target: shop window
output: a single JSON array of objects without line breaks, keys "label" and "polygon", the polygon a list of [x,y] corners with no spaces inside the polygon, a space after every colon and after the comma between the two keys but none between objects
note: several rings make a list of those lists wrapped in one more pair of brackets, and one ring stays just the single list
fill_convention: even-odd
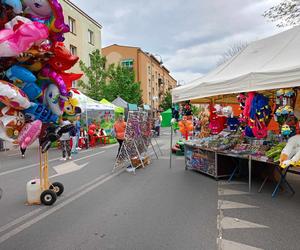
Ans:
[{"label": "shop window", "polygon": [[68,19],[68,23],[70,28],[70,32],[73,34],[76,34],[76,23],[75,19],[69,16]]}]

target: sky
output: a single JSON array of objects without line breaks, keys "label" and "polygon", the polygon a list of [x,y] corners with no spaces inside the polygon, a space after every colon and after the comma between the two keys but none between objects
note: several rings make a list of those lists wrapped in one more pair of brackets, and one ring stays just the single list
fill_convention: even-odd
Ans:
[{"label": "sky", "polygon": [[220,57],[232,44],[254,41],[282,31],[262,16],[263,12],[280,0],[150,0],[70,0],[103,26],[102,35],[102,47],[114,44],[136,46],[147,52],[154,54],[158,59],[162,59],[164,64],[171,72],[172,76],[182,84],[186,84],[195,79],[200,77],[215,68]]}]

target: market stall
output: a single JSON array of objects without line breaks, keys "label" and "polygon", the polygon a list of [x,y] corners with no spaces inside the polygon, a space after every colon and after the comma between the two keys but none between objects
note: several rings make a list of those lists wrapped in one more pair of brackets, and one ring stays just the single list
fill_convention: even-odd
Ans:
[{"label": "market stall", "polygon": [[123,107],[119,107],[110,102],[104,98],[99,102],[102,104],[109,106],[113,108],[115,113],[115,117],[117,117],[122,114],[124,114],[125,110]]},{"label": "market stall", "polygon": [[[199,124],[201,124],[201,130],[197,138],[185,142],[186,169],[193,169],[217,178],[228,176],[232,179],[242,161],[247,163],[249,174],[249,191],[251,187],[251,173],[252,165],[264,162],[263,166],[270,166],[278,170],[281,185],[286,181],[285,176],[282,172],[286,172],[299,161],[300,157],[293,161],[290,160],[298,153],[287,149],[290,143],[289,139],[299,133],[300,95],[298,87],[300,83],[300,61],[297,55],[300,51],[300,26],[294,28],[273,36],[252,43],[244,50],[227,62],[206,75],[189,84],[172,90],[173,103],[183,102],[189,100],[193,103],[209,104],[205,114],[201,114],[199,118]],[[233,108],[235,104],[240,106],[240,112]],[[283,158],[285,149],[289,151]],[[276,195],[277,191],[272,194]]]}]

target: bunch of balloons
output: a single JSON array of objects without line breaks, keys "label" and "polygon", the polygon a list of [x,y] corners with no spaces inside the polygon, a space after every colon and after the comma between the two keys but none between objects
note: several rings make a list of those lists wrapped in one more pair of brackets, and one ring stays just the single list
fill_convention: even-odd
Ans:
[{"label": "bunch of balloons", "polygon": [[[79,58],[73,55],[64,45],[64,39],[63,34],[69,31],[69,27],[64,22],[64,17],[62,8],[58,0],[0,0],[0,72],[0,139],[18,143],[21,148],[26,148],[38,138],[44,147],[44,152],[49,147],[49,143],[57,140],[63,131],[67,130],[70,128],[58,129],[60,118],[64,112],[66,102],[70,103],[69,91],[71,87],[69,83],[77,78],[80,78],[81,74],[69,74],[64,72],[75,65]],[[42,130],[46,133],[40,133]]]}]

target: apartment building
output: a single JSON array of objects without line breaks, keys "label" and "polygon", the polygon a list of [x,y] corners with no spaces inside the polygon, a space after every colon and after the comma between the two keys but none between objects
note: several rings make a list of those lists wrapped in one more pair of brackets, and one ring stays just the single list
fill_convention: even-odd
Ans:
[{"label": "apartment building", "polygon": [[170,75],[170,71],[166,68],[158,58],[151,54],[143,51],[141,48],[137,47],[123,46],[114,44],[114,45],[109,46],[102,49],[102,54],[107,57],[108,64],[121,64],[134,70],[135,74],[136,81],[141,82],[141,88],[143,92],[143,100],[144,104],[151,105],[152,108],[158,110],[165,93],[172,88],[176,87],[177,81]]},{"label": "apartment building", "polygon": [[[102,26],[96,21],[70,1],[68,0],[62,0],[60,2],[63,8],[64,13],[65,21],[70,27],[70,32],[65,34],[65,46],[70,49],[71,53],[78,56],[86,65],[90,65],[90,55],[94,50],[99,49],[101,52],[101,34]],[[70,70],[73,72],[81,72],[79,62]],[[73,82],[73,87],[76,87],[77,83]],[[84,76],[82,80],[87,80]]]}]

